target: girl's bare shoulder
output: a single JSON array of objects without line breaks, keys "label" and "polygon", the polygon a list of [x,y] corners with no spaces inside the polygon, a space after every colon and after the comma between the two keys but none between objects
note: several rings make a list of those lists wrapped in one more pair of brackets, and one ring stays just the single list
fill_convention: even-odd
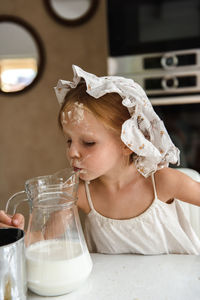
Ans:
[{"label": "girl's bare shoulder", "polygon": [[155,174],[155,179],[158,198],[166,203],[168,200],[176,198],[180,200],[198,205],[200,205],[200,183],[199,183],[191,178],[191,177],[176,169],[166,167],[157,171]]},{"label": "girl's bare shoulder", "polygon": [[156,181],[160,184],[161,183],[168,188],[169,187],[171,187],[182,184],[184,180],[184,182],[192,182],[193,180],[192,178],[184,173],[177,169],[168,167],[165,167],[159,170],[155,173],[155,177]]}]

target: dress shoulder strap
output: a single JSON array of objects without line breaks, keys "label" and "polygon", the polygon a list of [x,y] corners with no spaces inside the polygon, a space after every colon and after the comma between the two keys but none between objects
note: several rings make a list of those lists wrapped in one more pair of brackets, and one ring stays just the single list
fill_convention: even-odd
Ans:
[{"label": "dress shoulder strap", "polygon": [[154,196],[157,200],[157,193],[156,189],[155,180],[154,174],[151,175],[152,181],[154,192]]},{"label": "dress shoulder strap", "polygon": [[91,210],[94,210],[94,208],[91,197],[89,189],[89,184],[86,180],[85,182],[85,186],[86,194],[89,206]]}]

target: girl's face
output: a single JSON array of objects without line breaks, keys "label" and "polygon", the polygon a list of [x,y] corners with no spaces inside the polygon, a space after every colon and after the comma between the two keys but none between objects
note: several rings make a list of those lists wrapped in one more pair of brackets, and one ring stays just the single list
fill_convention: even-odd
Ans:
[{"label": "girl's face", "polygon": [[66,138],[67,146],[67,157],[71,165],[75,171],[80,171],[80,178],[83,180],[92,180],[104,175],[115,175],[123,158],[123,144],[119,137],[110,130],[105,127],[93,114],[84,109],[83,104],[75,103],[72,108],[67,111],[63,112],[62,119],[63,131]]}]

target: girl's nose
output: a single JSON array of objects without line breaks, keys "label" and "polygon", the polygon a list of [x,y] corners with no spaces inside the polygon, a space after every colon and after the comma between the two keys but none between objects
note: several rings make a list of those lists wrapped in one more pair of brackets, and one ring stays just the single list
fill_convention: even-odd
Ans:
[{"label": "girl's nose", "polygon": [[77,146],[73,144],[71,144],[68,150],[68,154],[70,158],[80,158],[80,152]]}]

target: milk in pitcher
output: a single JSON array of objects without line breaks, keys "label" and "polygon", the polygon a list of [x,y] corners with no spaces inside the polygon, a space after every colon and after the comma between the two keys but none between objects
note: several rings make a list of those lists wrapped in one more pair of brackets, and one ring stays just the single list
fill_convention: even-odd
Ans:
[{"label": "milk in pitcher", "polygon": [[67,241],[57,240],[48,240],[37,242],[28,247],[26,251],[28,283],[28,288],[32,291],[42,296],[55,296],[64,294],[72,291],[77,288],[87,279],[92,269],[92,262],[88,251],[83,252],[80,243],[71,241],[66,245]]}]

